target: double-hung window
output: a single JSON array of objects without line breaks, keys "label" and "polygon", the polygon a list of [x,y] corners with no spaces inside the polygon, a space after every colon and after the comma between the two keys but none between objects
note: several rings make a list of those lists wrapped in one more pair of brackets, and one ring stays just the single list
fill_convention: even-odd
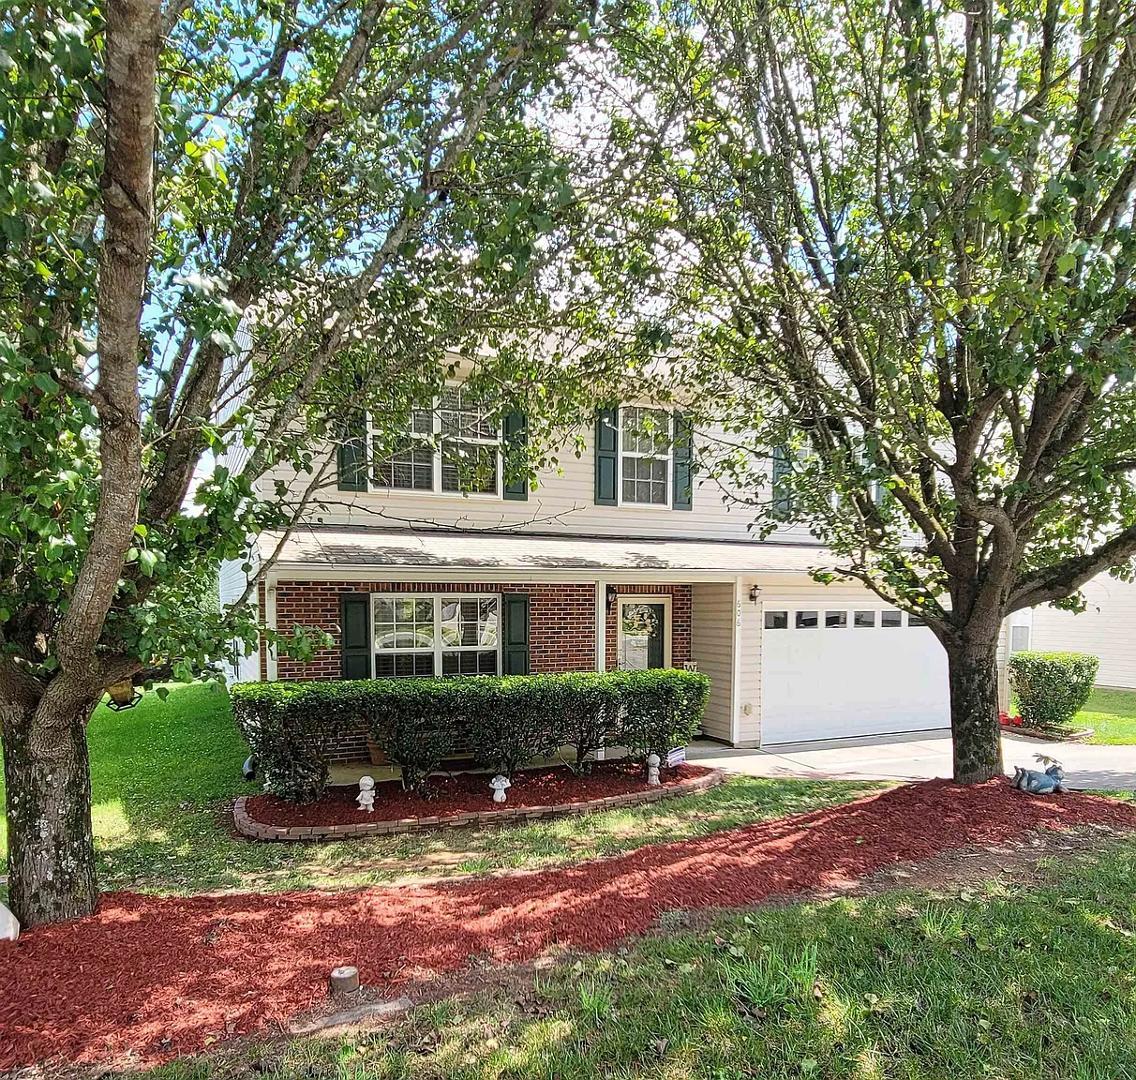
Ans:
[{"label": "double-hung window", "polygon": [[447,387],[441,398],[439,412],[440,456],[440,487],[443,492],[489,494],[498,494],[501,440],[497,423],[460,387]]},{"label": "double-hung window", "polygon": [[398,677],[495,674],[500,673],[500,597],[496,595],[446,595],[440,594],[392,595],[374,594],[372,602],[375,677]]},{"label": "double-hung window", "polygon": [[371,422],[370,427],[371,482],[375,488],[453,494],[500,495],[502,438],[498,422],[462,386],[445,387],[435,409],[412,410],[407,431],[392,444]]},{"label": "double-hung window", "polygon": [[402,596],[392,597],[376,595],[373,599],[374,640],[374,677],[396,677],[431,676],[435,674],[435,605],[433,596]]},{"label": "double-hung window", "polygon": [[669,413],[663,410],[641,407],[624,407],[620,411],[620,456],[621,502],[625,504],[637,504],[667,507],[670,502],[672,459],[671,419]]},{"label": "double-hung window", "polygon": [[373,466],[372,481],[376,487],[418,491],[434,491],[434,464],[435,454],[432,442],[434,431],[434,417],[431,410],[414,410],[411,415],[408,432],[396,441],[388,456],[384,456],[381,438],[371,425],[370,441]]}]

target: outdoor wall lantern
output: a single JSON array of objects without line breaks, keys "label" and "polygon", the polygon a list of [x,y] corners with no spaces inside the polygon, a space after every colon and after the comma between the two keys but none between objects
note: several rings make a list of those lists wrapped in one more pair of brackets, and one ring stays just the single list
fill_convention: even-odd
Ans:
[{"label": "outdoor wall lantern", "polygon": [[125,679],[108,685],[106,689],[109,696],[108,707],[114,711],[118,711],[134,707],[143,696],[141,691],[136,689],[130,679]]},{"label": "outdoor wall lantern", "polygon": [[761,591],[760,586],[754,584],[749,591],[749,598],[751,602],[755,604],[759,602]]},{"label": "outdoor wall lantern", "polygon": [[618,591],[615,586],[609,585],[606,590],[606,603],[609,610],[614,608],[618,597]]}]

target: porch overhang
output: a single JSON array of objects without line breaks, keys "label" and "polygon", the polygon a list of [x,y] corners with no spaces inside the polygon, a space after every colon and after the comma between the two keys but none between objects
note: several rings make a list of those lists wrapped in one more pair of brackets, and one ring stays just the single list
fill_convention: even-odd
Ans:
[{"label": "porch overhang", "polygon": [[468,531],[452,530],[408,531],[339,526],[304,525],[282,540],[280,533],[264,533],[258,542],[259,559],[272,562],[268,576],[273,579],[349,580],[526,581],[593,582],[597,580],[674,582],[733,581],[743,576],[770,573],[808,574],[811,570],[835,568],[835,560],[827,549],[812,544],[548,535],[505,530]]}]

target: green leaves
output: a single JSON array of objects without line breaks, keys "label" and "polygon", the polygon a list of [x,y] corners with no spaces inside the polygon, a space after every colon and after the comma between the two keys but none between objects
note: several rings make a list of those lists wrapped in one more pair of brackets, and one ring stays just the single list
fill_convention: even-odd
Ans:
[{"label": "green leaves", "polygon": [[[155,225],[143,305],[137,384],[142,401],[143,485],[121,501],[139,516],[98,649],[145,666],[177,665],[182,674],[202,673],[256,636],[254,610],[217,611],[216,570],[221,560],[247,560],[247,537],[283,524],[291,512],[277,503],[289,491],[273,468],[310,480],[321,467],[324,442],[346,408],[371,407],[398,432],[412,409],[431,402],[456,353],[477,354],[492,406],[526,407],[533,457],[584,396],[564,372],[537,363],[530,328],[555,329],[554,301],[540,277],[544,261],[583,220],[566,157],[546,128],[543,101],[558,93],[555,68],[568,44],[587,37],[589,8],[569,5],[540,26],[511,6],[491,6],[476,19],[427,3],[299,7],[256,0],[250,5],[186,5],[163,45],[156,88]],[[15,2],[0,18],[0,460],[0,634],[40,674],[53,670],[53,640],[37,628],[56,626],[93,539],[101,480],[98,335],[105,138],[105,27],[97,4]],[[323,646],[320,635],[298,632],[272,641],[301,658]],[[348,44],[365,30],[366,47],[348,62]]]},{"label": "green leaves", "polygon": [[[1047,566],[1068,571],[1078,555],[1098,567],[1136,551],[1136,393],[1134,193],[1130,174],[1136,119],[1107,103],[1130,81],[1116,13],[1078,4],[1050,9],[1048,28],[1034,11],[994,4],[990,14],[1004,48],[987,50],[947,3],[801,8],[778,1],[755,9],[641,7],[611,34],[619,75],[608,87],[610,149],[640,148],[636,174],[605,204],[605,224],[619,244],[598,261],[604,282],[635,314],[636,340],[646,346],[656,326],[670,331],[672,367],[656,385],[697,396],[702,427],[724,426],[730,436],[702,462],[762,538],[790,526],[830,546],[837,561],[891,600],[960,627],[975,608],[1000,612],[1018,583]],[[773,486],[775,448],[786,448],[796,462]],[[1079,59],[1092,54],[1092,80]]]},{"label": "green leaves", "polygon": [[327,775],[326,750],[338,735],[364,730],[402,770],[405,786],[422,792],[432,771],[460,745],[469,748],[477,761],[508,773],[537,756],[553,756],[562,746],[576,746],[578,768],[589,752],[605,747],[625,747],[642,756],[686,744],[698,727],[710,688],[706,675],[677,670],[463,678],[429,678],[239,684],[231,688],[234,716],[260,764],[267,790],[283,798],[309,802],[322,794]]}]

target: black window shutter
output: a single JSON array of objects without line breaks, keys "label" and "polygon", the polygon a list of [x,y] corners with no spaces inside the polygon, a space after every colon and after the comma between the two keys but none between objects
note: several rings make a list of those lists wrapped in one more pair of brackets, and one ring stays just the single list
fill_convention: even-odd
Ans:
[{"label": "black window shutter", "polygon": [[[865,437],[863,461],[866,467],[873,472],[880,472],[884,468],[883,457],[877,436],[871,432]],[[877,506],[882,506],[890,492],[880,479],[873,479],[871,483],[871,492],[873,500]]]},{"label": "black window shutter", "polygon": [[520,593],[503,594],[503,652],[502,659],[504,675],[528,675],[530,671],[530,607],[528,594]]},{"label": "black window shutter", "polygon": [[773,449],[772,458],[772,508],[775,517],[783,519],[789,517],[792,513],[792,497],[785,484],[785,478],[791,474],[792,468],[787,448],[780,446]]},{"label": "black window shutter", "polygon": [[352,491],[367,491],[366,421],[364,414],[360,413],[351,417],[347,425],[342,439],[337,448],[337,486],[339,490]]},{"label": "black window shutter", "polygon": [[519,411],[511,411],[504,416],[503,425],[503,439],[505,470],[506,477],[503,488],[504,499],[521,501],[528,500],[527,456],[525,451],[527,442],[527,427],[525,414]]},{"label": "black window shutter", "polygon": [[344,679],[365,679],[371,676],[370,645],[370,596],[366,593],[349,593],[341,595],[341,674]]},{"label": "black window shutter", "polygon": [[600,409],[597,414],[596,424],[594,457],[595,467],[595,486],[594,503],[600,505],[617,505],[618,463],[618,407]]},{"label": "black window shutter", "polygon": [[675,510],[692,510],[693,430],[689,417],[676,411],[673,418],[673,482],[672,505]]}]

